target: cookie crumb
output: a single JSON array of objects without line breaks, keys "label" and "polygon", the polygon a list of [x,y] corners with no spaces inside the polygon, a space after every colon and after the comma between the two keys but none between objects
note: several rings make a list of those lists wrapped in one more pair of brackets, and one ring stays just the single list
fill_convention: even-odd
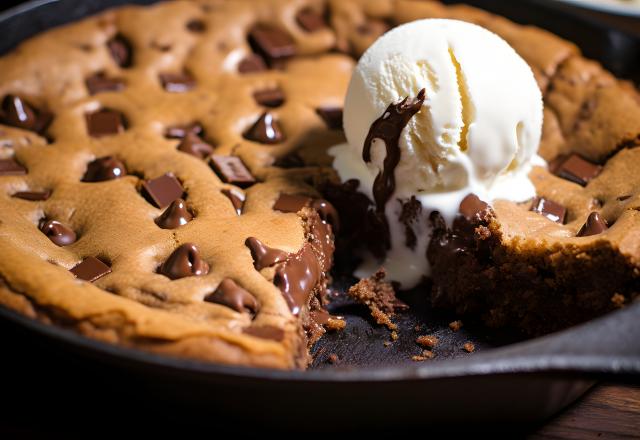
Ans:
[{"label": "cookie crumb", "polygon": [[422,355],[424,357],[429,358],[427,359],[432,359],[435,355],[435,353],[431,350],[423,350]]},{"label": "cookie crumb", "polygon": [[619,293],[615,293],[611,298],[611,302],[613,303],[615,307],[620,308],[624,306],[625,301],[625,297]]},{"label": "cookie crumb", "polygon": [[475,346],[472,342],[468,342],[464,344],[463,349],[469,353],[475,351]]},{"label": "cookie crumb", "polygon": [[332,353],[330,354],[329,354],[327,359],[329,363],[333,364],[337,364],[340,360],[337,354],[333,353]]},{"label": "cookie crumb", "polygon": [[325,329],[332,331],[338,331],[343,330],[346,326],[346,321],[342,319],[334,318],[330,318],[325,325]]},{"label": "cookie crumb", "polygon": [[384,269],[381,268],[369,278],[363,279],[349,288],[348,293],[351,297],[360,303],[366,305],[370,310],[372,316],[378,324],[385,325],[389,330],[393,331],[397,330],[397,326],[392,322],[391,317],[398,311],[407,309],[409,307],[404,303],[396,298],[393,286],[389,283],[384,281],[386,274]]},{"label": "cookie crumb", "polygon": [[388,347],[392,345],[392,342],[390,341],[384,341],[383,343],[384,347]]},{"label": "cookie crumb", "polygon": [[391,337],[392,341],[396,341],[398,338],[399,337],[397,331],[395,331],[395,330],[391,332]]},{"label": "cookie crumb", "polygon": [[411,359],[415,362],[420,362],[431,359],[435,356],[434,352],[429,350],[425,350],[419,355],[413,355]]},{"label": "cookie crumb", "polygon": [[463,324],[464,323],[460,320],[457,320],[450,323],[449,322],[449,327],[453,332],[457,332],[458,331],[462,328]]},{"label": "cookie crumb", "polygon": [[432,335],[423,335],[416,338],[416,343],[424,347],[431,348],[435,347],[436,346],[438,342],[438,338]]}]

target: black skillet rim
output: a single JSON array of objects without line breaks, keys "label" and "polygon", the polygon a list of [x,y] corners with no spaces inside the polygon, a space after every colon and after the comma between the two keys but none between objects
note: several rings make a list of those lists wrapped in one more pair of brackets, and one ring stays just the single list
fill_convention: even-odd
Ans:
[{"label": "black skillet rim", "polygon": [[[154,367],[179,372],[276,381],[313,382],[389,382],[520,373],[640,374],[640,343],[628,342],[620,347],[609,345],[631,335],[640,335],[640,302],[575,327],[535,339],[477,353],[470,357],[404,366],[344,369],[340,368],[302,371],[280,370],[219,364],[155,354],[141,350],[111,344],[89,338],[70,330],[40,322],[0,306],[0,317],[30,331],[65,344],[74,349],[81,349],[84,354],[104,356],[107,361],[131,363],[139,367]],[[28,13],[41,6],[59,0],[32,0],[0,13],[0,24],[16,15]],[[562,348],[581,345],[589,341],[593,342],[594,351],[563,352]],[[594,352],[600,347],[606,346],[613,351]]]}]

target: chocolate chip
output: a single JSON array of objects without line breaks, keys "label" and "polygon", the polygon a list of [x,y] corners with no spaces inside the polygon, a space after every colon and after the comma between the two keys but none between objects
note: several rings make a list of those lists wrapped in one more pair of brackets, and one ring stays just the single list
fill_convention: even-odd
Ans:
[{"label": "chocolate chip", "polygon": [[184,73],[161,73],[159,77],[163,87],[167,92],[176,93],[181,93],[189,91],[195,87],[195,81],[193,77],[188,74]]},{"label": "chocolate chip", "polygon": [[594,164],[584,159],[576,154],[572,154],[558,166],[555,172],[558,176],[584,186],[601,172],[602,166]]},{"label": "chocolate chip", "polygon": [[243,135],[244,138],[253,141],[265,144],[275,144],[286,140],[277,120],[273,116],[270,112],[265,112],[260,117]]},{"label": "chocolate chip", "polygon": [[2,102],[2,111],[0,114],[0,119],[3,123],[26,130],[30,130],[41,134],[47,127],[51,121],[52,117],[50,113],[42,111],[38,111],[19,96],[11,95],[6,95]]},{"label": "chocolate chip", "polygon": [[160,273],[172,279],[177,279],[192,276],[199,276],[206,275],[209,270],[208,264],[201,258],[200,253],[195,244],[189,243],[185,243],[175,250],[164,263],[160,266]]},{"label": "chocolate chip", "polygon": [[112,156],[107,156],[96,159],[88,164],[84,177],[82,179],[83,182],[98,182],[116,179],[128,175],[125,166],[122,161]]},{"label": "chocolate chip", "polygon": [[204,22],[202,20],[196,19],[192,19],[186,24],[186,28],[190,31],[196,33],[202,33],[206,30],[206,26]]},{"label": "chocolate chip", "polygon": [[261,72],[267,69],[266,63],[265,63],[263,58],[256,54],[250,54],[241,60],[238,65],[238,72],[242,74],[251,73]]},{"label": "chocolate chip", "polygon": [[248,312],[254,314],[258,311],[258,303],[255,297],[245,289],[239,286],[230,278],[225,278],[214,292],[203,299],[208,302],[224,305],[238,312]]},{"label": "chocolate chip", "polygon": [[259,105],[273,108],[281,106],[284,102],[285,98],[282,90],[275,88],[277,89],[271,89],[259,90],[254,92],[253,96],[255,100]]},{"label": "chocolate chip", "polygon": [[477,219],[481,217],[486,213],[489,208],[488,204],[481,200],[474,194],[469,194],[464,198],[460,204],[459,211],[461,215],[470,221]]},{"label": "chocolate chip", "polygon": [[618,202],[619,201],[623,201],[627,200],[633,196],[630,195],[625,195],[617,197]]},{"label": "chocolate chip", "polygon": [[278,341],[282,341],[285,335],[284,330],[273,326],[264,325],[266,326],[250,327],[243,329],[244,333],[258,338],[271,340]]},{"label": "chocolate chip", "polygon": [[557,223],[564,224],[565,219],[566,215],[566,208],[563,206],[551,200],[541,197],[534,197],[530,210],[538,213]]},{"label": "chocolate chip", "polygon": [[598,212],[591,212],[588,217],[586,223],[582,226],[577,235],[577,236],[582,237],[596,235],[601,233],[607,230],[608,228],[606,221],[602,218]]},{"label": "chocolate chip", "polygon": [[193,219],[193,215],[189,211],[184,200],[179,198],[174,200],[160,216],[155,219],[155,223],[162,229],[173,229],[186,224]]},{"label": "chocolate chip", "polygon": [[116,78],[110,78],[105,76],[104,73],[99,73],[87,78],[85,82],[90,95],[94,95],[98,93],[107,92],[120,91],[124,89],[125,85],[124,81],[120,79]]},{"label": "chocolate chip", "polygon": [[71,269],[70,271],[75,277],[89,282],[93,282],[105,275],[109,274],[112,271],[110,267],[95,257],[90,256],[86,258],[80,263]]},{"label": "chocolate chip", "polygon": [[232,204],[238,215],[241,215],[245,199],[245,195],[239,191],[235,191],[232,189],[224,189],[220,191],[224,194],[224,195],[228,197]]},{"label": "chocolate chip", "polygon": [[257,25],[249,31],[249,42],[253,50],[265,58],[270,65],[274,65],[278,62],[295,55],[295,45],[293,39],[284,31],[277,28],[264,25]]},{"label": "chocolate chip", "polygon": [[307,207],[311,205],[312,199],[306,196],[283,194],[280,194],[279,198],[276,201],[273,206],[273,210],[289,213],[296,213],[302,209],[303,207]]},{"label": "chocolate chip", "polygon": [[299,11],[296,15],[296,20],[299,26],[303,29],[308,32],[314,32],[327,27],[323,15],[310,8],[306,8]]},{"label": "chocolate chip", "polygon": [[40,230],[55,244],[59,246],[66,246],[71,244],[76,241],[76,235],[74,231],[55,220],[47,220],[42,223]]},{"label": "chocolate chip", "polygon": [[13,159],[0,159],[0,176],[6,176],[23,175],[27,173],[26,168],[21,165]]},{"label": "chocolate chip", "polygon": [[162,209],[177,199],[182,198],[184,193],[184,189],[178,180],[174,175],[168,173],[157,178],[144,181],[142,185],[143,194],[157,207]]},{"label": "chocolate chip", "polygon": [[201,124],[196,122],[190,124],[179,126],[175,126],[167,128],[165,136],[169,138],[174,138],[181,139],[185,137],[189,134],[201,136],[203,132],[203,128]]},{"label": "chocolate chip", "polygon": [[322,107],[315,110],[317,113],[323,120],[329,129],[343,129],[343,112],[342,108],[338,107]]},{"label": "chocolate chip", "polygon": [[23,191],[14,193],[11,197],[19,198],[24,200],[33,201],[45,201],[51,196],[52,192],[50,189],[45,191],[38,192],[32,191]]},{"label": "chocolate chip", "polygon": [[284,251],[267,246],[255,237],[250,237],[246,239],[245,244],[250,250],[254,263],[255,270],[259,270],[273,265],[286,259],[288,254]]},{"label": "chocolate chip", "polygon": [[255,179],[238,156],[232,156],[212,155],[210,163],[214,171],[221,180],[225,183],[233,184],[243,188],[250,186],[256,182]]},{"label": "chocolate chip", "polygon": [[107,109],[103,109],[93,113],[89,113],[85,115],[89,135],[93,137],[100,137],[110,135],[114,135],[123,132],[125,128],[124,120],[122,114],[116,111]]},{"label": "chocolate chip", "polygon": [[214,152],[214,147],[209,144],[202,139],[198,135],[189,133],[183,139],[180,143],[177,148],[180,151],[194,156],[200,159],[204,159],[206,157],[210,155]]},{"label": "chocolate chip", "polygon": [[121,34],[117,34],[111,39],[107,42],[107,46],[111,56],[118,66],[125,68],[132,66],[132,51],[131,46],[127,39]]}]

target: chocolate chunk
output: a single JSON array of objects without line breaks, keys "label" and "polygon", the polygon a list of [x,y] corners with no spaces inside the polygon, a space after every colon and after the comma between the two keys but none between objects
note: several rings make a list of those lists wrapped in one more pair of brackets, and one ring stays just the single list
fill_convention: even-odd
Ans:
[{"label": "chocolate chunk", "polygon": [[284,330],[273,326],[266,325],[264,326],[254,327],[250,327],[243,329],[244,333],[249,335],[263,339],[273,340],[278,342],[283,340],[285,335]]},{"label": "chocolate chunk", "polygon": [[105,92],[120,91],[124,89],[125,85],[124,81],[120,79],[116,78],[109,78],[104,75],[104,73],[99,73],[87,78],[85,82],[90,95],[94,95],[98,93]]},{"label": "chocolate chunk", "polygon": [[302,209],[303,207],[307,207],[311,205],[312,199],[306,196],[283,194],[280,194],[279,198],[276,201],[273,206],[273,210],[289,213],[296,213]]},{"label": "chocolate chunk", "polygon": [[274,65],[278,62],[295,55],[295,45],[293,39],[284,31],[277,28],[264,25],[257,25],[249,33],[249,42],[253,50],[265,58],[270,65]]},{"label": "chocolate chunk", "polygon": [[86,258],[80,263],[71,269],[70,271],[75,277],[89,282],[93,282],[105,275],[109,274],[112,271],[110,267],[95,257],[90,256]]},{"label": "chocolate chunk", "polygon": [[76,235],[74,231],[55,220],[47,220],[42,223],[40,230],[55,244],[59,246],[66,246],[71,244],[76,241]]},{"label": "chocolate chunk", "polygon": [[176,93],[181,93],[186,92],[190,90],[195,87],[195,82],[194,78],[189,75],[185,73],[161,73],[159,77],[163,87],[167,92]]},{"label": "chocolate chunk", "polygon": [[23,191],[14,193],[11,197],[19,198],[24,200],[33,201],[45,201],[51,196],[52,192],[50,189],[45,191],[38,192],[32,191]]},{"label": "chocolate chunk", "polygon": [[7,95],[3,100],[2,104],[3,116],[3,120],[10,125],[21,128],[30,130],[36,122],[36,114],[29,104],[28,104],[19,97],[12,95]]},{"label": "chocolate chunk", "polygon": [[601,172],[602,166],[594,164],[585,160],[576,154],[572,154],[558,166],[555,172],[558,176],[584,186]]},{"label": "chocolate chunk", "polygon": [[160,273],[161,273],[172,279],[177,279],[192,276],[199,276],[206,275],[209,270],[208,264],[201,258],[200,253],[195,244],[189,243],[185,243],[175,250],[164,263],[160,266]]},{"label": "chocolate chunk", "polygon": [[107,42],[107,46],[111,56],[118,66],[125,68],[132,66],[132,51],[131,46],[127,39],[121,34],[117,34],[111,39]]},{"label": "chocolate chunk", "polygon": [[16,161],[11,158],[9,159],[0,159],[0,176],[6,176],[23,175],[27,173],[27,169],[21,165]]},{"label": "chocolate chunk", "polygon": [[98,158],[88,164],[84,177],[82,179],[83,182],[98,182],[116,179],[128,175],[124,164],[118,159],[112,156],[105,156],[107,157]]},{"label": "chocolate chunk", "polygon": [[316,112],[323,120],[329,129],[343,129],[343,112],[342,108],[338,107],[322,107],[316,109]]},{"label": "chocolate chunk", "polygon": [[241,60],[238,66],[238,72],[242,74],[259,72],[267,70],[266,64],[263,58],[256,54],[250,54]]},{"label": "chocolate chunk", "polygon": [[155,223],[162,229],[173,229],[186,224],[193,219],[193,215],[189,211],[184,200],[180,198],[174,200],[164,212],[160,216],[155,219]]},{"label": "chocolate chunk", "polygon": [[125,128],[124,120],[122,114],[116,111],[107,109],[103,109],[93,113],[85,114],[89,136],[98,137],[117,134],[123,132]]},{"label": "chocolate chunk", "polygon": [[577,236],[582,237],[596,235],[601,233],[607,230],[608,228],[606,221],[602,218],[598,212],[591,212],[587,219],[586,223],[582,226],[577,235]]},{"label": "chocolate chunk", "polygon": [[201,124],[195,122],[190,124],[179,126],[168,127],[164,135],[169,138],[181,139],[185,137],[190,134],[201,136],[204,130]]},{"label": "chocolate chunk", "polygon": [[255,179],[238,156],[231,156],[213,155],[210,162],[213,169],[217,176],[225,183],[233,184],[243,188],[250,186],[256,182]]},{"label": "chocolate chunk", "polygon": [[557,223],[564,224],[566,213],[566,208],[563,206],[551,200],[541,197],[534,197],[530,210],[538,213]]},{"label": "chocolate chunk", "polygon": [[460,204],[459,211],[461,215],[470,221],[481,218],[489,209],[489,205],[483,201],[478,198],[475,194],[469,194],[464,198]]},{"label": "chocolate chunk", "polygon": [[309,296],[319,282],[322,275],[322,269],[319,261],[308,242],[302,247],[301,251],[288,258],[284,264],[277,268],[274,278],[274,283],[281,291],[292,313],[297,316],[304,305],[308,303]]},{"label": "chocolate chunk", "polygon": [[184,193],[184,189],[178,180],[174,175],[168,173],[157,178],[144,181],[142,185],[143,194],[157,207],[162,209],[177,199],[182,198]]},{"label": "chocolate chunk", "polygon": [[200,159],[203,159],[210,155],[214,152],[214,147],[206,142],[196,134],[188,133],[183,139],[180,143],[177,148],[180,151],[194,156]]},{"label": "chocolate chunk", "polygon": [[204,301],[224,305],[240,313],[245,312],[255,314],[258,309],[258,303],[255,297],[245,289],[239,286],[230,278],[225,278],[218,287],[215,292],[207,296]]},{"label": "chocolate chunk", "polygon": [[198,19],[193,19],[188,22],[187,21],[186,28],[190,31],[196,33],[201,33],[205,32],[206,28],[205,24],[202,20]]},{"label": "chocolate chunk", "polygon": [[310,8],[306,8],[299,11],[296,15],[296,20],[299,26],[303,29],[308,32],[314,32],[327,27],[323,15]]},{"label": "chocolate chunk", "polygon": [[28,103],[20,97],[13,95],[6,95],[2,102],[2,111],[0,114],[0,121],[8,125],[27,130],[30,130],[41,134],[47,127],[51,121],[52,117],[50,113],[44,111],[40,112],[35,109]]},{"label": "chocolate chunk", "polygon": [[282,90],[275,88],[277,89],[271,89],[259,90],[254,92],[253,96],[256,102],[260,105],[273,108],[281,106],[284,102],[285,98]]},{"label": "chocolate chunk", "polygon": [[220,191],[224,194],[224,195],[228,197],[232,204],[238,215],[241,215],[245,199],[245,194],[239,191],[235,191],[232,189],[224,189]]},{"label": "chocolate chunk", "polygon": [[253,141],[265,144],[275,144],[284,141],[285,137],[278,122],[271,113],[265,111],[259,118],[243,135],[244,138]]},{"label": "chocolate chunk", "polygon": [[259,270],[273,265],[286,259],[288,254],[284,251],[267,246],[255,237],[250,237],[246,239],[245,244],[250,250],[254,263],[255,270]]}]

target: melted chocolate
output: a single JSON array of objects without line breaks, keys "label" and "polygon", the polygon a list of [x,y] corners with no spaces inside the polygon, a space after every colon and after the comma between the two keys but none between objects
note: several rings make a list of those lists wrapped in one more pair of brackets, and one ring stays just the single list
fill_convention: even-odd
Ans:
[{"label": "melted chocolate", "polygon": [[214,293],[206,297],[205,301],[223,305],[228,307],[238,312],[248,312],[254,314],[258,311],[258,303],[256,299],[253,295],[229,278],[225,278],[220,284]]},{"label": "melted chocolate", "polygon": [[273,248],[267,246],[255,237],[249,237],[245,242],[245,244],[250,250],[254,262],[254,266],[257,271],[283,261],[287,258],[287,252]]},{"label": "melted chocolate", "polygon": [[199,276],[206,275],[209,271],[209,265],[203,260],[197,247],[191,243],[185,243],[176,249],[160,267],[160,272],[173,280],[190,276]]},{"label": "melted chocolate", "polygon": [[319,282],[322,275],[322,267],[312,248],[308,242],[298,253],[294,254],[282,265],[277,269],[274,279],[274,283],[281,291],[292,312],[295,316],[299,315],[302,307],[308,302],[310,294]]},{"label": "melted chocolate", "polygon": [[398,103],[390,104],[382,116],[374,121],[365,140],[363,151],[363,160],[367,163],[371,163],[371,149],[374,139],[380,139],[385,143],[386,153],[383,169],[376,177],[373,187],[374,198],[377,212],[384,215],[385,206],[395,190],[395,169],[400,161],[401,151],[399,145],[399,138],[404,128],[412,117],[418,112],[424,103],[426,89],[422,89],[414,100],[406,97]]}]

